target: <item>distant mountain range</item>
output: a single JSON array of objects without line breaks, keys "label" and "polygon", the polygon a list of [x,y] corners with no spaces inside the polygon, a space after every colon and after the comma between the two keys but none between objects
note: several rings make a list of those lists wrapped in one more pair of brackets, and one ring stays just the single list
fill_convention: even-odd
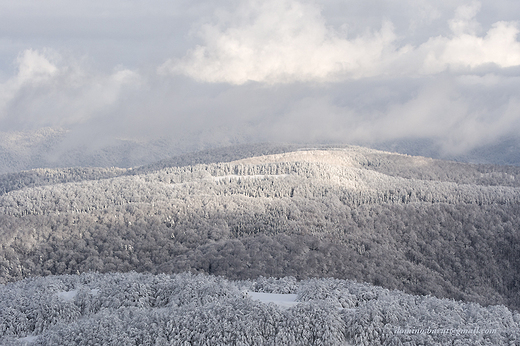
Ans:
[{"label": "distant mountain range", "polygon": [[419,139],[411,140],[398,140],[368,145],[375,149],[383,150],[411,155],[418,156],[424,156],[433,158],[463,162],[486,164],[509,165],[520,166],[520,137],[509,136],[500,139],[490,144],[482,145],[472,149],[467,152],[459,154],[446,153],[432,140]]},{"label": "distant mountain range", "polygon": [[[91,167],[115,167],[128,168],[150,164],[181,155],[188,155],[193,158],[204,150],[206,158],[216,155],[221,155],[222,148],[240,146],[244,152],[253,148],[268,147],[272,150],[288,149],[292,148],[322,146],[314,144],[267,144],[249,143],[244,139],[239,139],[234,143],[227,140],[217,143],[195,143],[189,138],[165,138],[153,140],[117,139],[105,139],[93,138],[60,128],[43,128],[35,131],[15,132],[0,132],[0,174],[40,168]],[[417,156],[422,156],[461,162],[520,166],[520,137],[508,137],[491,144],[482,145],[465,153],[456,155],[444,152],[433,140],[419,139],[396,140],[388,142],[352,143],[375,149]],[[250,154],[264,154],[260,152]]]}]

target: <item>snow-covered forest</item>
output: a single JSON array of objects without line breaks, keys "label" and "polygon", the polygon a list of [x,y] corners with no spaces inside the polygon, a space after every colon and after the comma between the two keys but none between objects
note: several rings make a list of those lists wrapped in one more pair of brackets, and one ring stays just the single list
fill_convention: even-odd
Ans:
[{"label": "snow-covered forest", "polygon": [[[13,342],[28,335],[41,335],[36,339],[24,339],[43,344],[77,343],[79,330],[91,337],[115,337],[97,329],[107,321],[131,342],[153,339],[168,345],[190,336],[211,344],[211,338],[230,338],[237,344],[338,344],[346,340],[356,344],[445,344],[444,340],[459,340],[464,344],[505,344],[518,339],[518,314],[520,301],[520,167],[475,165],[388,153],[357,147],[325,148],[263,147],[238,148],[188,155],[132,169],[111,168],[40,169],[0,175],[0,271],[2,312],[0,326],[6,341]],[[286,309],[243,298],[242,290],[298,294],[298,304]],[[474,328],[502,330],[494,334],[443,335],[395,333],[395,328]],[[186,286],[186,295],[195,301],[171,304],[178,298],[174,285]],[[206,329],[182,320],[188,317],[210,325]],[[202,288],[209,290],[207,301],[197,302]],[[357,289],[374,298],[363,300]],[[269,288],[257,286],[269,282],[275,285]],[[135,272],[148,274],[95,274]],[[142,328],[142,322],[155,327]],[[289,329],[310,333],[296,334]]]},{"label": "snow-covered forest", "polygon": [[27,279],[0,287],[0,343],[11,345],[282,345],[448,345],[512,345],[520,339],[520,315],[502,306],[483,307],[474,303],[462,303],[447,299],[414,296],[348,280],[316,279],[297,281],[294,277],[233,281],[214,276],[185,274],[157,275],[131,273],[121,274],[88,274]]}]

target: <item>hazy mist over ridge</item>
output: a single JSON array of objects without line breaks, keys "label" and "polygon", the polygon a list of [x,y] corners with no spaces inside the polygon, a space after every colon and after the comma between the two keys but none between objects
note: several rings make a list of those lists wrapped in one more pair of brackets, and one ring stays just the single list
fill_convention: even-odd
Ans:
[{"label": "hazy mist over ridge", "polygon": [[520,5],[513,1],[455,1],[445,2],[396,0],[391,2],[341,1],[227,1],[223,2],[145,1],[80,1],[72,3],[53,0],[44,3],[36,1],[0,1],[0,154],[6,157],[23,157],[32,162],[62,161],[72,155],[97,157],[123,151],[130,160],[149,155],[151,161],[188,151],[235,144],[258,142],[309,143],[350,143],[446,158],[464,158],[475,161],[509,150],[497,163],[518,164],[517,151],[520,126],[520,43],[518,39]]}]

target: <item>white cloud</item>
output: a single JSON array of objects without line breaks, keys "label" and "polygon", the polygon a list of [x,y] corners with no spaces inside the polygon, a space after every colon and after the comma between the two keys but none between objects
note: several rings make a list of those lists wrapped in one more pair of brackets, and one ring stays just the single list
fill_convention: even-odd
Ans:
[{"label": "white cloud", "polygon": [[379,32],[366,34],[353,40],[347,40],[327,26],[320,14],[320,8],[311,3],[304,3],[293,0],[279,1],[249,1],[238,10],[228,27],[223,28],[224,23],[202,26],[200,33],[206,45],[191,50],[183,60],[170,60],[161,67],[161,72],[182,73],[204,82],[225,82],[235,84],[242,84],[248,81],[256,81],[270,83],[301,81],[322,81],[338,79],[344,75],[355,78],[376,74],[381,71],[375,71],[383,58],[385,49],[389,47],[395,38],[391,24],[385,23]]},{"label": "white cloud", "polygon": [[[178,140],[182,145],[272,140],[295,141],[375,142],[405,138],[428,138],[451,151],[460,152],[507,135],[520,133],[520,99],[517,91],[520,86],[520,55],[517,19],[520,7],[510,0],[476,2],[461,0],[391,0],[374,7],[372,3],[361,0],[237,0],[186,2],[157,1],[151,8],[145,0],[108,2],[82,0],[78,2],[22,0],[17,2],[0,0],[0,96],[0,131],[32,130],[46,126],[59,126],[70,130],[71,140],[92,145],[113,137],[149,139],[161,137]],[[189,78],[165,78],[157,75],[157,66],[162,64],[160,72],[167,75],[183,75]],[[195,47],[189,29],[201,40]]]},{"label": "white cloud", "polygon": [[[357,139],[363,141],[393,140],[401,138],[429,138],[434,140],[444,152],[452,154],[460,154],[479,146],[490,144],[498,138],[519,133],[520,129],[520,116],[519,99],[512,91],[504,92],[502,96],[500,90],[493,90],[496,84],[511,83],[518,86],[518,79],[510,81],[498,76],[488,75],[483,77],[447,77],[438,79],[421,87],[416,96],[402,102],[387,106],[380,116],[374,116],[372,121],[362,121],[357,132]],[[489,102],[489,98],[495,98],[497,103]]]},{"label": "white cloud", "polygon": [[[415,85],[404,86],[398,81],[351,81],[325,86],[323,92],[311,94],[303,93],[302,97],[291,98],[283,112],[270,117],[263,125],[267,128],[268,138],[280,141],[304,141],[362,143],[367,144],[404,139],[428,139],[447,154],[460,154],[477,147],[489,144],[505,136],[516,136],[520,131],[520,99],[513,90],[519,87],[520,78],[491,75],[481,76],[443,76],[439,78],[418,78]],[[276,88],[281,91],[291,86]],[[358,103],[359,98],[365,98]]]},{"label": "white cloud", "polygon": [[494,64],[502,68],[520,65],[520,42],[516,41],[519,31],[516,23],[500,21],[493,24],[484,37],[480,37],[476,35],[479,25],[474,18],[480,8],[480,3],[474,2],[470,5],[462,6],[457,9],[455,18],[448,22],[454,36],[450,38],[439,36],[429,40],[417,49],[425,57],[422,73],[431,74],[443,71],[448,68],[459,69],[475,68],[487,64]]},{"label": "white cloud", "polygon": [[55,76],[58,71],[57,67],[48,59],[38,52],[30,49],[20,54],[16,60],[18,67],[18,72],[17,76],[0,85],[0,111],[7,106],[10,101],[15,98],[17,91],[21,89],[24,85],[33,84],[33,85],[45,83]]},{"label": "white cloud", "polygon": [[57,67],[46,57],[38,52],[30,49],[28,49],[21,54],[17,59],[19,70],[17,81],[17,83],[22,84],[27,82],[30,83],[36,83],[47,80],[53,77],[58,71]]},{"label": "white cloud", "polygon": [[475,19],[481,3],[475,2],[457,8],[454,18],[448,23],[452,33],[451,37],[440,36],[431,38],[417,47],[409,45],[398,46],[392,23],[384,22],[381,28],[352,38],[329,27],[316,3],[293,0],[261,1],[251,0],[244,3],[233,13],[220,13],[215,24],[206,24],[200,27],[199,34],[204,43],[191,50],[181,59],[170,59],[159,68],[160,73],[182,74],[203,82],[241,84],[251,81],[269,84],[313,81],[324,82],[380,76],[413,76],[438,73],[447,70],[471,69],[486,64],[494,64],[500,67],[520,66],[520,43],[516,39],[519,32],[514,22],[496,22],[483,37],[478,36],[479,24]]},{"label": "white cloud", "polygon": [[16,128],[37,128],[41,126],[65,126],[80,123],[94,116],[118,102],[122,89],[129,86],[136,86],[140,84],[140,76],[135,72],[124,69],[120,69],[109,75],[105,75],[86,70],[76,60],[65,63],[58,53],[49,49],[41,51],[27,49],[20,54],[16,61],[18,68],[17,74],[0,85],[0,121]]},{"label": "white cloud", "polygon": [[475,19],[475,17],[481,8],[481,4],[477,1],[473,1],[472,3],[460,6],[456,9],[455,13],[455,17],[449,21],[449,26],[451,30],[455,35],[459,36],[465,34],[476,35],[480,25]]}]

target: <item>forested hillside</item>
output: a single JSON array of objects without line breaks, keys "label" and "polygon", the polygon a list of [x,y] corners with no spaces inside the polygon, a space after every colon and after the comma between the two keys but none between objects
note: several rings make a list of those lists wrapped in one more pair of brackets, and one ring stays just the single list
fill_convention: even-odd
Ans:
[{"label": "forested hillside", "polygon": [[0,194],[26,187],[32,187],[69,182],[76,182],[88,180],[95,180],[126,175],[137,175],[157,171],[164,168],[173,167],[180,167],[198,164],[222,162],[226,162],[244,158],[291,151],[295,149],[295,146],[285,145],[257,144],[259,145],[240,145],[196,152],[177,156],[150,164],[131,168],[107,167],[109,168],[89,167],[57,168],[41,168],[11,173],[0,174]]},{"label": "forested hillside", "polygon": [[0,279],[5,283],[33,276],[56,274],[76,274],[90,271],[123,272],[177,273],[187,271],[225,276],[230,279],[253,279],[260,276],[305,278],[326,277],[357,280],[409,293],[476,302],[484,305],[503,304],[514,309],[520,308],[520,169],[515,167],[470,165],[388,153],[356,147],[289,150],[261,148],[266,155],[250,157],[251,150],[244,147],[236,155],[223,153],[214,160],[209,153],[200,158],[186,157],[136,169],[85,169],[37,170],[5,175],[0,178]]},{"label": "forested hillside", "polygon": [[28,279],[0,287],[0,344],[6,345],[275,345],[517,345],[520,338],[520,314],[503,306],[482,307],[474,303],[462,303],[451,300],[414,296],[348,280],[326,279],[312,279],[298,282],[294,277],[285,277],[280,280],[261,278],[250,281],[231,281],[214,276],[182,274],[172,275],[156,275],[131,273],[97,274],[84,274]]}]

